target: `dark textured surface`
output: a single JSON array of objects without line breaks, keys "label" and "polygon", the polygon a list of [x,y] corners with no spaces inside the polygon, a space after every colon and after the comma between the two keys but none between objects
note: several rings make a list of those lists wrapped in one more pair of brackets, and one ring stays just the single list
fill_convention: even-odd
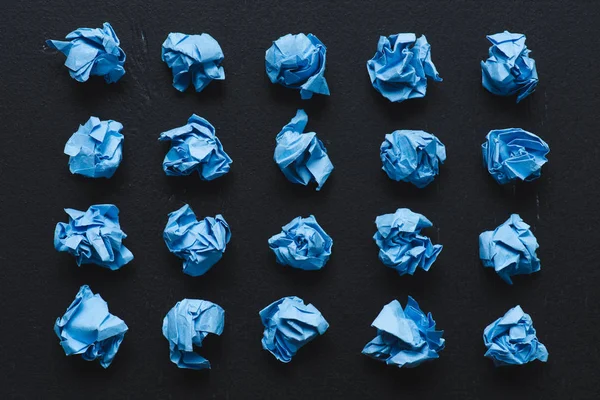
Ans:
[{"label": "dark textured surface", "polygon": [[[593,2],[526,2],[498,1],[483,5],[468,1],[328,1],[65,1],[15,1],[3,9],[0,117],[2,121],[0,164],[2,228],[0,232],[0,393],[2,398],[196,398],[200,399],[335,398],[570,399],[599,398],[597,327],[600,306],[598,256],[598,134],[600,127],[598,6]],[[439,360],[411,371],[388,368],[359,354],[362,346],[376,334],[370,324],[383,305],[397,297],[404,305],[408,293],[415,297],[425,311],[432,311],[448,342]],[[426,34],[443,82],[430,84],[426,99],[391,105],[371,88],[364,63],[373,55],[379,35],[406,31]],[[84,208],[105,201],[120,207],[122,225],[136,260],[116,273],[92,266],[77,268],[73,258],[52,248],[54,224],[67,219],[63,207]],[[108,370],[75,357],[65,357],[51,328],[82,284],[89,284],[130,327],[116,360]],[[445,248],[430,272],[402,278],[380,264],[372,238],[375,216],[406,206],[429,217],[436,226],[427,233]],[[184,124],[192,112],[209,119],[234,162],[229,175],[210,184],[196,178],[166,178],[160,166],[167,147],[156,140],[161,131]],[[224,214],[234,235],[220,264],[197,280],[181,273],[181,261],[168,252],[161,237],[168,213],[187,201],[198,215]],[[298,93],[270,85],[264,71],[264,50],[282,34],[311,31],[328,46],[326,77],[333,96],[301,101]],[[112,23],[127,54],[126,76],[111,87],[98,80],[78,85],[62,66],[65,58],[44,48],[44,39],[59,39],[78,26],[99,27],[105,20]],[[202,353],[214,364],[210,372],[179,371],[168,359],[168,345],[160,330],[163,316],[183,297],[202,298],[221,304],[227,312],[223,337],[207,339]],[[525,33],[541,78],[537,92],[520,104],[492,96],[481,87],[479,61],[487,56],[486,35],[506,29]],[[297,295],[319,307],[331,325],[327,333],[301,350],[290,365],[282,365],[260,347],[259,309],[285,295]],[[499,187],[483,169],[479,147],[489,129],[518,126],[540,135],[552,148],[541,179],[525,185]],[[310,117],[308,129],[316,131],[325,143],[336,168],[321,193],[288,183],[272,160],[275,134],[303,106]],[[432,185],[423,190],[390,181],[381,170],[377,151],[385,134],[395,129],[423,129],[437,135],[447,146],[448,160]],[[540,243],[541,273],[517,279],[512,288],[479,264],[477,235],[502,223],[514,211],[531,224]],[[160,45],[170,31],[212,34],[225,52],[226,81],[213,83],[202,93],[179,94],[171,85],[171,73],[160,60]],[[62,149],[68,137],[91,115],[124,123],[124,161],[112,180],[87,180],[70,175]],[[550,349],[549,363],[496,371],[483,354],[482,329],[517,303],[532,315],[540,340]],[[277,265],[266,240],[295,216],[312,214],[334,239],[333,256],[323,272],[290,271]]]}]

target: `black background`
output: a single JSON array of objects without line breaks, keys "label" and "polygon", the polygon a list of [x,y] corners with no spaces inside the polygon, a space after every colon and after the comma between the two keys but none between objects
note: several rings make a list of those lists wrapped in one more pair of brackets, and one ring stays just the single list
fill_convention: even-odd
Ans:
[{"label": "black background", "polygon": [[[531,1],[343,1],[54,1],[33,1],[5,4],[0,43],[1,130],[0,163],[2,228],[0,232],[0,390],[5,398],[196,398],[200,399],[293,398],[412,398],[498,399],[513,398],[594,399],[599,394],[597,320],[600,310],[598,255],[598,137],[600,129],[598,4],[593,2]],[[370,324],[384,304],[396,298],[404,304],[409,293],[434,316],[448,343],[439,360],[412,370],[387,367],[359,354],[364,344],[376,334]],[[72,256],[54,251],[52,240],[55,223],[68,220],[63,207],[83,209],[98,203],[114,203],[121,209],[121,224],[136,259],[116,273],[90,265],[78,269]],[[364,63],[374,54],[379,36],[399,32],[425,33],[432,46],[433,60],[445,81],[429,84],[426,98],[392,105],[371,87]],[[107,300],[111,311],[131,327],[110,369],[64,354],[51,328],[84,283]],[[435,225],[427,233],[445,248],[430,272],[402,277],[379,263],[373,237],[375,216],[406,206],[429,217]],[[195,279],[181,273],[182,261],[168,252],[161,236],[168,214],[188,202],[199,217],[222,213],[232,227],[232,239],[222,260],[207,275]],[[298,92],[270,85],[264,70],[264,53],[274,39],[290,32],[312,32],[328,46],[326,76],[332,95],[301,102]],[[168,145],[156,141],[161,132],[184,124],[193,112],[210,120],[233,162],[230,174],[208,184],[195,177],[167,178],[160,166]],[[223,336],[208,338],[201,352],[214,365],[212,371],[181,371],[168,360],[168,344],[161,334],[162,318],[176,302],[185,297],[212,300],[227,310]],[[99,78],[80,85],[69,77],[62,56],[44,46],[46,38],[61,39],[76,27],[100,27],[105,20],[113,25],[127,54],[126,74],[117,84],[107,85]],[[481,86],[480,60],[485,59],[489,45],[484,35],[507,30],[525,33],[541,78],[537,91],[520,104],[490,95]],[[552,148],[541,178],[531,184],[498,186],[482,167],[480,146],[490,128],[521,127],[540,135]],[[281,364],[260,346],[262,327],[257,312],[271,301],[294,294],[317,306],[331,325],[326,334],[300,350],[290,365]],[[288,183],[272,160],[275,136],[299,107],[309,114],[308,130],[316,131],[327,147],[335,169],[321,192]],[[378,150],[385,134],[397,129],[423,129],[440,137],[449,155],[439,177],[425,190],[389,180],[381,170]],[[494,228],[516,211],[531,225],[540,244],[541,272],[509,286],[478,260],[478,233]],[[171,85],[171,72],[160,59],[160,46],[170,31],[213,34],[224,50],[226,81],[212,83],[201,93],[178,93]],[[70,175],[62,148],[71,134],[92,115],[124,123],[124,161],[111,180],[90,180]],[[483,355],[482,329],[518,303],[532,316],[538,336],[550,351],[548,364],[536,363],[521,368],[495,369]],[[315,274],[278,267],[266,241],[295,216],[313,214],[334,240],[333,254],[325,269]]]}]

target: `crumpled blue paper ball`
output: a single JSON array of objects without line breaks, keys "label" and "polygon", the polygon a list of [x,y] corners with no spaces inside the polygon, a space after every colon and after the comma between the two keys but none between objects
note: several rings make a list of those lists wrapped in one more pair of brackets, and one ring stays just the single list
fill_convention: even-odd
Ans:
[{"label": "crumpled blue paper ball", "polygon": [[490,131],[486,137],[486,141],[482,145],[483,161],[489,172],[500,185],[519,180],[524,181],[531,181],[541,177],[541,167],[548,161],[546,157],[550,150],[549,145],[539,137],[534,134],[519,128],[508,128],[506,129],[494,130]]},{"label": "crumpled blue paper ball", "polygon": [[538,339],[530,315],[526,314],[518,304],[517,306],[509,310],[503,317],[498,319],[485,328],[483,336],[484,343],[487,349],[485,356],[492,359],[495,366],[522,365],[535,360],[546,362],[549,354],[546,348]]},{"label": "crumpled blue paper ball", "polygon": [[205,119],[193,114],[186,125],[161,133],[159,141],[171,141],[171,148],[163,160],[163,169],[167,176],[187,176],[197,170],[201,180],[210,181],[222,176],[229,172],[232,160],[224,150],[222,145],[215,133],[215,128]]},{"label": "crumpled blue paper ball", "polygon": [[75,257],[78,266],[92,263],[115,271],[132,260],[134,256],[121,242],[128,236],[121,230],[118,216],[119,210],[115,205],[109,204],[91,205],[86,212],[68,208],[64,210],[69,216],[69,223],[59,222],[56,226],[54,237],[54,246],[58,251],[67,252]]},{"label": "crumpled blue paper ball", "polygon": [[193,84],[197,93],[201,91],[213,80],[225,80],[225,75],[224,70],[220,63],[224,60],[224,55],[218,42],[210,35],[206,33],[199,35],[189,35],[181,33],[170,33],[162,45],[162,60],[172,69],[173,79],[173,86],[178,90],[182,92],[186,90],[190,84]]},{"label": "crumpled blue paper ball", "polygon": [[310,182],[316,182],[317,186],[316,191],[320,190],[331,173],[333,169],[333,165],[328,157],[326,149],[323,144],[316,136],[316,132],[303,132],[308,122],[308,117],[304,110],[297,110],[296,116],[279,132],[276,138],[277,143],[274,154],[274,159],[283,173],[290,182],[307,186]]},{"label": "crumpled blue paper ball", "polygon": [[324,334],[329,325],[320,312],[311,304],[305,305],[303,300],[295,296],[285,297],[271,304],[259,312],[264,328],[262,343],[263,349],[267,350],[277,358],[280,362],[288,363],[300,348],[318,336]]},{"label": "crumpled blue paper ball", "polygon": [[438,81],[442,81],[431,59],[431,49],[424,34],[417,39],[415,33],[400,33],[388,36],[380,36],[376,53],[367,63],[367,68],[373,87],[391,102],[401,102],[408,99],[425,97],[428,78]]},{"label": "crumpled blue paper ball", "polygon": [[511,276],[517,275],[530,274],[540,270],[540,261],[536,254],[536,250],[539,246],[535,237],[529,228],[531,227],[524,222],[518,214],[512,214],[509,219],[494,230],[481,233],[479,237],[479,247],[480,259],[485,267],[493,268],[502,279],[509,284],[512,284]]},{"label": "crumpled blue paper ball", "polygon": [[384,362],[389,365],[411,368],[420,365],[422,362],[439,358],[438,352],[444,349],[446,339],[442,338],[444,331],[435,331],[435,322],[432,317],[431,313],[425,314],[420,308],[418,304],[412,297],[408,296],[407,307],[403,310],[399,302],[395,300],[385,305],[371,326],[377,329],[377,336],[363,348],[362,353],[376,360]]},{"label": "crumpled blue paper ball", "polygon": [[324,76],[326,61],[326,46],[313,34],[294,34],[288,34],[277,39],[270,48],[266,51],[265,58],[266,72],[271,82],[276,83],[288,88],[299,89],[302,99],[310,99],[314,93],[325,95],[331,94]]},{"label": "crumpled blue paper ball", "polygon": [[432,223],[424,216],[405,208],[399,208],[395,213],[378,216],[376,220],[377,231],[373,238],[379,248],[379,259],[387,266],[396,270],[401,276],[406,274],[413,275],[418,266],[427,272],[442,250],[442,245],[433,245],[429,238],[420,234],[421,229],[431,227]]},{"label": "crumpled blue paper ball", "polygon": [[128,328],[124,321],[109,313],[107,304],[99,294],[94,294],[86,284],[79,289],[75,299],[67,309],[64,315],[56,320],[54,330],[66,355],[81,355],[84,360],[91,361],[98,359],[102,367],[107,368],[112,362],[123,340]]},{"label": "crumpled blue paper ball", "polygon": [[445,161],[446,157],[446,153],[445,146],[433,135],[420,130],[397,130],[390,134],[386,134],[385,139],[380,148],[380,155],[383,166],[382,168],[391,180],[409,182],[420,188],[423,188],[432,182],[439,171],[439,165]]},{"label": "crumpled blue paper ball", "polygon": [[307,218],[297,217],[289,223],[282,227],[282,232],[270,238],[268,242],[271,250],[275,253],[278,264],[286,265],[303,270],[319,270],[326,264],[330,257],[333,241],[329,235],[325,232],[317,222],[314,216],[311,215]]},{"label": "crumpled blue paper ball", "polygon": [[488,91],[496,95],[505,96],[517,95],[517,103],[532,93],[535,89],[538,83],[538,77],[535,60],[529,57],[530,52],[525,44],[526,38],[524,34],[505,32],[487,36],[487,38],[492,44],[489,50],[489,57],[485,62],[481,61],[482,75],[482,84]]},{"label": "crumpled blue paper ball", "polygon": [[117,169],[122,159],[122,144],[124,137],[120,132],[123,127],[121,123],[112,120],[102,121],[96,117],[91,117],[84,125],[80,125],[79,129],[70,137],[65,146],[64,153],[70,156],[69,161],[69,166],[71,173],[81,175],[92,178],[109,178],[113,176]]},{"label": "crumpled blue paper ball", "polygon": [[183,259],[183,273],[196,277],[204,274],[221,259],[231,238],[231,232],[229,226],[222,215],[218,214],[214,217],[207,217],[202,220],[198,221],[192,209],[186,204],[178,210],[170,213],[168,221],[163,233],[164,240],[170,252]]},{"label": "crumpled blue paper ball", "polygon": [[80,28],[70,33],[65,37],[69,41],[49,40],[45,41],[47,45],[60,51],[67,57],[65,65],[69,70],[70,76],[79,82],[86,82],[91,75],[96,76],[103,76],[107,83],[117,82],[125,73],[124,65],[126,58],[125,52],[119,46],[120,42],[111,25],[106,21],[101,28]]},{"label": "crumpled blue paper ball", "polygon": [[211,368],[210,361],[194,352],[194,346],[201,347],[204,339],[210,334],[222,335],[224,327],[224,311],[220,306],[209,301],[194,299],[183,299],[174,306],[167,314],[163,320],[162,331],[164,337],[169,341],[170,355],[170,360],[180,368],[184,368],[198,370]]}]

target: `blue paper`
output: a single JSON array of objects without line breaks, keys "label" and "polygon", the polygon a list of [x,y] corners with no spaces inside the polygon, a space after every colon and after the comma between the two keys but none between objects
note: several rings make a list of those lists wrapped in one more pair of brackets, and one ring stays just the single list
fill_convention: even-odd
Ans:
[{"label": "blue paper", "polygon": [[225,80],[225,75],[224,70],[220,63],[224,60],[224,55],[218,42],[210,35],[206,33],[199,35],[189,35],[181,33],[170,33],[162,45],[162,60],[172,69],[173,79],[173,86],[178,90],[182,92],[186,90],[190,84],[193,84],[197,93],[201,91],[213,80]]},{"label": "blue paper", "polygon": [[171,148],[163,160],[163,169],[167,176],[187,176],[197,170],[201,180],[210,181],[222,176],[229,172],[232,160],[224,150],[222,145],[215,133],[215,128],[205,119],[193,114],[186,125],[164,132],[160,136],[159,141],[171,141]]},{"label": "blue paper", "polygon": [[522,365],[535,360],[546,362],[549,354],[546,348],[538,339],[530,315],[524,313],[520,306],[519,305],[509,310],[503,317],[498,319],[485,328],[483,336],[484,342],[487,349],[485,356],[492,359],[495,366]]},{"label": "blue paper", "polygon": [[168,221],[163,233],[164,240],[170,252],[183,259],[183,272],[194,277],[201,276],[221,259],[231,238],[231,232],[229,226],[221,214],[198,221],[192,209],[186,204],[178,210],[170,213]]},{"label": "blue paper", "polygon": [[311,304],[305,305],[303,300],[295,296],[285,297],[271,304],[259,312],[264,328],[262,343],[263,349],[267,350],[277,358],[280,362],[288,363],[300,348],[318,336],[324,334],[329,325],[320,312]]},{"label": "blue paper", "polygon": [[396,270],[401,276],[406,274],[413,275],[418,266],[427,272],[442,250],[442,245],[433,245],[429,238],[420,234],[421,229],[431,227],[432,223],[424,216],[405,208],[400,208],[393,214],[380,215],[376,219],[377,231],[373,237],[380,250],[379,259],[387,266]]},{"label": "blue paper", "polygon": [[65,37],[69,41],[49,40],[45,41],[47,45],[60,51],[67,57],[65,65],[69,70],[70,76],[79,82],[86,82],[90,76],[103,76],[107,83],[117,82],[125,73],[124,65],[126,58],[124,51],[119,46],[120,42],[111,25],[106,21],[101,28],[80,28],[70,33]]},{"label": "blue paper", "polygon": [[511,276],[517,275],[530,274],[540,270],[540,261],[537,257],[536,250],[539,246],[535,237],[529,228],[531,227],[524,222],[518,214],[512,214],[509,219],[493,231],[487,231],[480,234],[479,239],[479,247],[480,259],[485,267],[493,268],[502,279],[509,284],[512,284]]},{"label": "blue paper", "polygon": [[395,300],[385,305],[371,326],[377,329],[377,336],[363,348],[362,353],[376,360],[384,362],[389,365],[411,368],[420,365],[422,362],[439,358],[438,352],[444,349],[446,339],[442,338],[444,331],[435,331],[435,322],[432,317],[431,313],[425,314],[420,308],[418,304],[412,297],[408,296],[407,307],[403,310],[399,302]]},{"label": "blue paper", "polygon": [[288,34],[281,37],[266,51],[265,58],[266,73],[272,83],[276,83],[288,88],[299,89],[302,99],[310,99],[314,93],[325,95],[331,94],[324,76],[326,61],[326,46],[313,34],[306,35],[301,33],[296,35]]},{"label": "blue paper", "polygon": [[286,265],[303,270],[319,270],[326,264],[330,257],[333,241],[329,235],[325,232],[317,222],[314,216],[311,215],[307,218],[297,217],[289,223],[282,227],[282,232],[270,238],[268,242],[271,250],[275,253],[278,264]]},{"label": "blue paper", "polygon": [[420,188],[423,188],[432,182],[439,171],[439,164],[443,164],[446,158],[446,153],[445,146],[433,135],[420,130],[398,130],[385,136],[385,141],[381,144],[380,151],[380,156],[383,166],[382,168],[391,180],[409,182]]},{"label": "blue paper", "polygon": [[487,38],[492,44],[489,50],[489,57],[485,62],[481,61],[482,75],[482,84],[487,90],[496,95],[505,96],[510,96],[517,95],[517,103],[532,93],[535,89],[538,83],[538,77],[535,60],[529,57],[530,52],[525,44],[526,38],[524,34],[505,32],[487,36]]},{"label": "blue paper", "polygon": [[367,68],[373,87],[391,102],[401,102],[408,99],[425,97],[428,78],[438,81],[442,81],[431,59],[431,49],[424,34],[417,39],[415,33],[399,33],[388,37],[380,36],[376,52],[372,59],[367,62]]},{"label": "blue paper", "polygon": [[56,320],[54,330],[66,355],[81,355],[84,360],[91,361],[98,359],[102,367],[107,368],[112,362],[123,340],[128,328],[124,321],[109,313],[107,304],[99,294],[94,294],[86,284],[79,289],[75,299],[67,309],[64,315]]},{"label": "blue paper", "polygon": [[202,347],[202,343],[208,334],[222,335],[224,325],[224,311],[220,306],[209,301],[194,299],[183,299],[174,306],[163,319],[162,332],[165,338],[169,341],[170,355],[170,360],[180,368],[184,368],[198,370],[211,368],[210,361],[194,352],[194,346]]},{"label": "blue paper", "polygon": [[297,110],[296,116],[279,132],[276,138],[277,143],[274,154],[274,159],[287,179],[293,183],[307,185],[312,182],[316,182],[317,186],[316,191],[320,190],[331,173],[333,169],[333,165],[328,157],[326,149],[323,144],[316,136],[316,132],[303,132],[308,122],[308,115],[302,110]]},{"label": "blue paper", "polygon": [[113,270],[117,270],[132,260],[134,256],[121,242],[128,236],[121,230],[118,216],[119,210],[115,205],[109,204],[91,205],[86,212],[68,208],[64,210],[69,216],[69,223],[59,222],[56,226],[54,237],[54,246],[58,251],[67,252],[75,257],[78,266],[91,263]]},{"label": "blue paper", "polygon": [[525,181],[531,181],[541,177],[541,167],[548,161],[546,157],[550,150],[548,144],[534,134],[519,128],[509,128],[505,129],[495,130],[490,131],[486,137],[486,141],[482,145],[482,149],[484,164],[494,179],[500,184],[504,184],[518,180]]},{"label": "blue paper", "polygon": [[81,175],[92,178],[109,178],[113,176],[117,169],[122,159],[122,144],[124,137],[120,132],[123,127],[121,123],[112,120],[102,121],[96,117],[91,117],[84,125],[80,125],[79,129],[70,137],[65,146],[64,153],[70,156],[69,161],[69,166],[71,173]]}]

